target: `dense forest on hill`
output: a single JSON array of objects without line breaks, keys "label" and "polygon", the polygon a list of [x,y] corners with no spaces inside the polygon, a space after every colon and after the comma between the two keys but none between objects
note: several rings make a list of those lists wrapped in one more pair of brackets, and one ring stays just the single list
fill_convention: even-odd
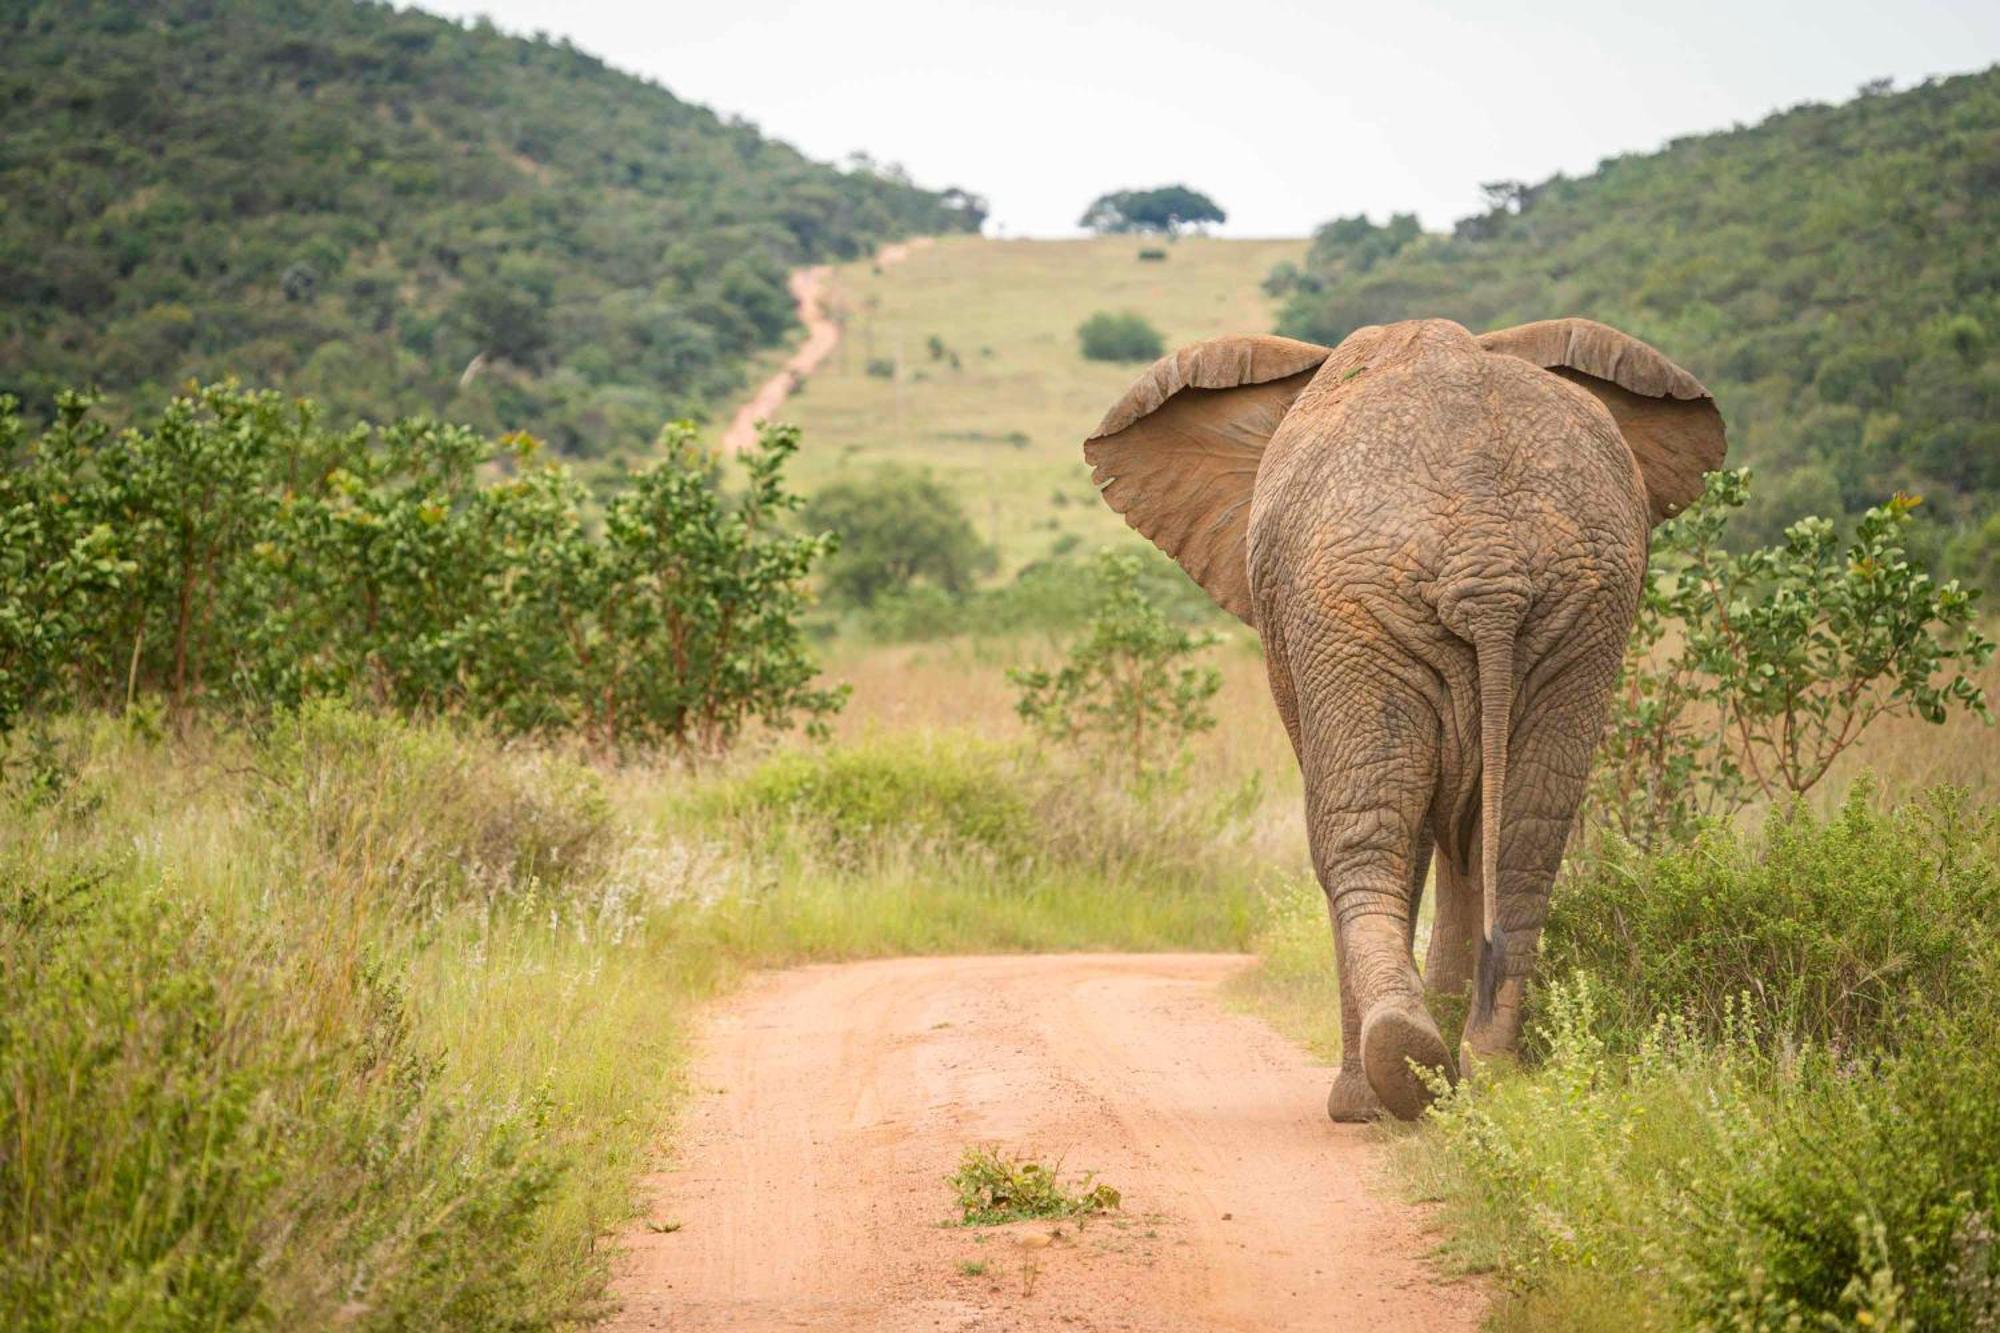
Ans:
[{"label": "dense forest on hill", "polygon": [[1559,315],[1588,315],[1650,340],[1698,375],[1718,398],[1729,424],[1732,462],[1753,464],[1761,478],[1742,526],[1761,541],[1800,513],[1854,513],[1899,489],[1924,496],[1931,554],[1947,552],[1955,570],[1991,580],[2000,545],[2000,179],[2000,68],[1893,92],[1876,84],[1843,106],[1801,105],[1748,128],[1675,140],[1661,152],[1615,157],[1584,178],[1490,184],[1491,212],[1461,221],[1451,235],[1424,235],[1408,215],[1378,226],[1361,217],[1337,220],[1318,231],[1306,266],[1275,271],[1270,285],[1288,295],[1281,331],[1332,344],[1358,326],[1424,314],[1449,316],[1477,330]]},{"label": "dense forest on hill", "polygon": [[122,406],[156,402],[164,385],[225,374],[318,397],[339,417],[435,412],[489,430],[527,428],[571,454],[601,453],[648,440],[664,420],[709,406],[738,386],[745,355],[782,337],[794,320],[785,275],[800,261],[858,256],[886,237],[977,228],[983,205],[965,192],[920,190],[893,168],[834,169],[569,46],[354,0],[193,0],[85,5],[39,0],[0,11],[0,384],[45,418],[59,387],[97,385]]}]

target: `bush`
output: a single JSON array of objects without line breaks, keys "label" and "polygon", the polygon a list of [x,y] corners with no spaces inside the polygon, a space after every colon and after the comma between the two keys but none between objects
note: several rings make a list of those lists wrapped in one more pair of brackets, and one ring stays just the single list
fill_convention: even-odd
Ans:
[{"label": "bush", "polygon": [[870,607],[884,594],[907,592],[919,583],[956,596],[969,591],[978,577],[994,568],[997,557],[992,548],[980,539],[954,495],[927,472],[889,464],[863,478],[836,482],[822,489],[804,508],[803,520],[810,528],[833,532],[839,545],[823,564],[829,594],[860,607]]},{"label": "bush", "polygon": [[1082,355],[1089,360],[1119,362],[1140,362],[1154,360],[1164,354],[1164,340],[1159,331],[1141,315],[1134,312],[1116,313],[1100,311],[1087,318],[1077,329]]},{"label": "bush", "polygon": [[1720,1037],[1731,1023],[1748,1019],[1771,1040],[1863,1051],[1893,1045],[1912,1018],[1934,1013],[1953,1017],[1983,1002],[1981,978],[1993,979],[2000,938],[2000,819],[1955,790],[1939,789],[1887,812],[1876,807],[1869,784],[1860,783],[1833,817],[1821,821],[1802,802],[1774,815],[1754,841],[1723,823],[1706,828],[1690,845],[1652,857],[1622,846],[1574,869],[1559,885],[1545,934],[1544,970],[1551,978],[1585,972],[1598,979],[1606,1036],[1629,1049],[1663,1012],[1688,1019],[1707,1037]]},{"label": "bush", "polygon": [[1836,759],[1881,718],[1910,714],[1937,725],[1955,708],[1992,722],[1982,689],[1965,672],[1990,660],[1995,646],[1973,624],[1977,592],[1932,579],[1903,549],[1916,501],[1901,495],[1861,516],[1852,542],[1841,544],[1829,519],[1805,517],[1787,528],[1782,545],[1734,553],[1725,546],[1728,519],[1748,498],[1749,472],[1710,473],[1702,499],[1657,531],[1643,597],[1590,791],[1593,815],[1648,847],[1689,835],[1700,815],[1733,813],[1749,800],[1794,798],[1818,785]]},{"label": "bush", "polygon": [[1154,247],[1140,248],[1136,255],[1140,262],[1165,262],[1169,257],[1168,251]]},{"label": "bush", "polygon": [[999,746],[965,740],[948,744],[940,741],[896,742],[883,740],[833,749],[774,755],[706,800],[713,811],[740,819],[765,840],[778,828],[837,851],[845,860],[917,842],[947,855],[968,853],[1017,861],[1031,853],[1037,832],[1021,778],[1012,774],[1013,756]]},{"label": "bush", "polygon": [[1095,750],[1101,757],[1121,760],[1134,780],[1180,755],[1188,737],[1216,725],[1208,703],[1222,686],[1215,668],[1186,665],[1193,656],[1220,641],[1213,633],[1194,633],[1171,622],[1139,589],[1140,563],[1136,557],[1105,552],[1095,566],[1098,603],[1086,636],[1071,647],[1066,663],[1055,671],[1011,667],[1006,676],[1020,689],[1016,712],[1046,738]]},{"label": "bush", "polygon": [[1989,1329],[2000,1312],[2000,1155],[2000,1067],[1990,1048],[2000,1011],[2000,821],[1942,789],[1886,812],[1857,792],[1837,816],[1821,822],[1797,807],[1751,842],[1718,827],[1688,848],[1591,872],[1560,887],[1531,1027],[1532,1071],[1463,1083],[1434,1105],[1431,1132],[1407,1141],[1400,1164],[1421,1190],[1441,1200],[1460,1262],[1497,1270],[1511,1297],[1497,1319],[1505,1327]]},{"label": "bush", "polygon": [[0,668],[0,734],[25,709],[163,697],[178,716],[204,703],[255,716],[323,694],[350,697],[412,713],[471,712],[510,732],[581,730],[603,750],[660,745],[705,753],[727,747],[752,720],[777,728],[838,708],[842,694],[813,687],[817,671],[798,631],[806,578],[832,541],[783,533],[778,521],[799,503],[783,481],[797,432],[774,426],[740,459],[744,485],[733,494],[686,422],[663,432],[657,460],[609,489],[600,524],[592,520],[582,485],[565,467],[537,465],[535,442],[519,435],[496,441],[423,419],[330,432],[310,404],[221,385],[172,400],[154,425],[113,435],[90,418],[88,400],[69,395],[56,425],[31,445],[8,410],[0,410]]}]

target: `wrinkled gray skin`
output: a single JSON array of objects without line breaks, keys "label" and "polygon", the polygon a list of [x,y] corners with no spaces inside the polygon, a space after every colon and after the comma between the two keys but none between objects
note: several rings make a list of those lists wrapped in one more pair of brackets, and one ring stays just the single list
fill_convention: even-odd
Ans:
[{"label": "wrinkled gray skin", "polygon": [[[1427,1000],[1472,995],[1460,1060],[1511,1054],[1519,1038],[1523,1001],[1558,868],[1640,594],[1651,516],[1640,462],[1591,380],[1485,348],[1457,323],[1429,319],[1357,331],[1300,383],[1256,461],[1241,549],[1250,620],[1263,636],[1271,690],[1303,770],[1312,861],[1329,903],[1341,986],[1343,1061],[1328,1103],[1334,1120],[1417,1115],[1432,1095],[1413,1066],[1455,1074]],[[1421,979],[1412,955],[1418,903],[1435,862],[1437,903]],[[1120,508],[1145,532],[1144,507],[1175,478],[1196,476],[1206,453]],[[1230,390],[1189,389],[1169,408],[1223,413]],[[1640,348],[1692,385],[1670,362],[1604,326],[1564,321]],[[1199,552],[1175,551],[1205,585]],[[1117,469],[1097,458],[1101,482]]]}]

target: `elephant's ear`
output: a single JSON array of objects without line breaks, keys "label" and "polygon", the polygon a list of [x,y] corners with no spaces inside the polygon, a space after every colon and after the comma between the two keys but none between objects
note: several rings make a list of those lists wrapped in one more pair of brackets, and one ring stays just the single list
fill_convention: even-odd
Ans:
[{"label": "elephant's ear", "polygon": [[1221,337],[1184,347],[1156,362],[1110,411],[1083,447],[1101,496],[1130,525],[1170,555],[1227,611],[1254,625],[1245,559],[1249,505],[1264,447],[1293,402],[1332,349],[1275,336]]},{"label": "elephant's ear", "polygon": [[1478,340],[1487,351],[1521,358],[1563,376],[1591,392],[1607,407],[1636,459],[1645,484],[1652,521],[1656,523],[1681,511],[1703,492],[1703,474],[1721,466],[1726,448],[1724,424],[1712,397],[1698,380],[1647,344],[1606,325],[1578,317],[1531,323],[1481,335]]}]

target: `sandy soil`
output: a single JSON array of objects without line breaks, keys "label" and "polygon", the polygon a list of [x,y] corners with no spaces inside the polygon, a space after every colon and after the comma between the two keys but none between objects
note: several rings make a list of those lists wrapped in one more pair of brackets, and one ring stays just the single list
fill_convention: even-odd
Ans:
[{"label": "sandy soil", "polygon": [[[737,452],[755,443],[758,422],[772,420],[786,399],[836,349],[842,327],[827,306],[833,271],[824,265],[793,270],[788,285],[808,335],[776,374],[771,375],[736,412],[721,441],[725,453]],[[934,238],[923,237],[882,247],[874,256],[877,267],[889,267],[905,259],[913,249],[931,244]]]},{"label": "sandy soil", "polygon": [[[678,1136],[678,1164],[648,1181],[649,1219],[624,1239],[617,1284],[619,1329],[817,1328],[903,1330],[1286,1329],[1471,1330],[1483,1306],[1476,1286],[1442,1281],[1427,1263],[1422,1211],[1392,1201],[1376,1182],[1381,1146],[1368,1128],[1331,1125],[1322,1109],[1330,1074],[1268,1028],[1219,1004],[1215,987],[1249,960],[1223,955],[1071,955],[893,960],[768,973],[711,1017],[691,1071],[691,1108]],[[968,1143],[1027,1150],[1119,1188],[1123,1210],[1087,1222],[970,1229],[955,1225],[947,1177]]]}]

